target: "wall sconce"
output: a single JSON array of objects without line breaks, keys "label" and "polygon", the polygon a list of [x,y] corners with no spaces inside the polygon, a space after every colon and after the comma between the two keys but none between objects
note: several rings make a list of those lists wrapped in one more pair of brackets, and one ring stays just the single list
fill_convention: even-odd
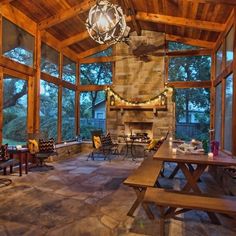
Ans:
[{"label": "wall sconce", "polygon": [[115,106],[115,99],[114,95],[111,95],[110,98],[110,106]]}]

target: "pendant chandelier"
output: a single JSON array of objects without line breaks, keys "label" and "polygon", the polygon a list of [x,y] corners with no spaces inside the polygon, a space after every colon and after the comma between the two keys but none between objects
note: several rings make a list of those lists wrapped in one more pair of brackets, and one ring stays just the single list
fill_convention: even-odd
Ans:
[{"label": "pendant chandelier", "polygon": [[126,24],[125,17],[122,10],[120,6],[113,4],[106,0],[100,0],[90,9],[88,17],[86,21],[86,27],[91,38],[100,44],[106,44],[111,45],[121,41],[126,34],[128,34],[129,28]]}]

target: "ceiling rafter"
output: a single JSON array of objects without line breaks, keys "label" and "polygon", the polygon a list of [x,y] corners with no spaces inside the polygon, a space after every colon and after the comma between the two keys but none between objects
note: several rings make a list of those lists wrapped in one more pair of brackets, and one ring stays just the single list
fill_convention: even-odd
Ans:
[{"label": "ceiling rafter", "polygon": [[68,9],[67,10],[55,15],[48,18],[42,21],[38,24],[40,30],[43,30],[51,27],[62,22],[75,16],[90,9],[96,2],[96,0],[84,0],[84,1],[75,6]]},{"label": "ceiling rafter", "polygon": [[105,44],[103,44],[98,46],[94,48],[92,48],[90,49],[85,51],[78,54],[77,55],[78,60],[82,58],[84,58],[97,53],[107,49],[112,46]]},{"label": "ceiling rafter", "polygon": [[224,31],[225,27],[225,24],[218,23],[214,22],[206,21],[196,20],[180,17],[171,16],[165,15],[157,14],[142,12],[137,12],[136,17],[136,19],[143,21],[145,21],[157,23],[161,23],[170,25],[183,26],[187,27],[194,28],[211,31],[220,32]]},{"label": "ceiling rafter", "polygon": [[139,22],[137,22],[135,17],[136,13],[136,11],[134,7],[133,1],[131,0],[123,0],[124,4],[128,10],[128,12],[131,18],[131,22],[134,28],[137,33],[138,36],[141,36],[141,28]]},{"label": "ceiling rafter", "polygon": [[166,40],[171,41],[172,41],[188,44],[194,46],[202,47],[211,49],[214,48],[215,42],[213,42],[202,40],[191,38],[180,36],[176,35],[166,34]]}]

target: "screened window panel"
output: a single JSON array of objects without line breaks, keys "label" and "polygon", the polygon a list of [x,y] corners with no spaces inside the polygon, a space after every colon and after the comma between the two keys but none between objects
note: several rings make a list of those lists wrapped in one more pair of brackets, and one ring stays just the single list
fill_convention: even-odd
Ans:
[{"label": "screened window panel", "polygon": [[168,42],[168,50],[171,51],[175,51],[179,50],[177,51],[186,50],[196,50],[201,48],[199,47],[190,45],[177,42]]},{"label": "screened window panel", "polygon": [[216,86],[216,95],[215,102],[216,100],[215,107],[215,140],[220,142],[220,146],[221,144],[221,132],[222,116],[221,118],[222,110],[222,85],[220,82],[220,84]]},{"label": "screened window panel", "polygon": [[91,131],[94,130],[101,129],[105,134],[106,128],[106,96],[105,91],[92,91],[88,92],[82,92],[80,95],[80,135],[83,140],[86,140],[91,139]]},{"label": "screened window panel", "polygon": [[80,67],[80,84],[83,85],[93,84],[96,85],[108,85],[112,83],[112,63],[110,62],[106,62],[108,63],[99,63],[81,64]]},{"label": "screened window panel", "polygon": [[22,64],[33,67],[34,53],[34,37],[30,34],[16,25],[4,18],[3,17],[2,29],[3,33],[2,44],[2,48],[3,54],[4,56],[9,58]]},{"label": "screened window panel", "polygon": [[41,48],[41,71],[46,73],[50,75],[55,77],[59,77],[59,52],[56,51],[56,50],[44,43],[42,43]]},{"label": "screened window panel", "polygon": [[68,82],[75,84],[76,82],[76,63],[68,58],[64,56],[63,57],[63,64],[62,79]]},{"label": "screened window panel", "polygon": [[74,140],[76,135],[75,120],[75,91],[65,88],[63,88],[62,93],[62,140],[66,141],[67,140]]},{"label": "screened window panel", "polygon": [[27,98],[28,100],[27,92],[28,88],[27,81],[17,78],[11,76],[5,75],[3,82],[3,92],[4,90],[3,99],[3,137],[2,144],[8,143],[10,145],[19,145],[26,144],[27,138]]},{"label": "screened window panel", "polygon": [[58,87],[55,85],[46,81],[42,80],[40,82],[40,129],[41,137],[46,139],[53,138],[56,142],[57,138],[57,133],[58,113]]},{"label": "screened window panel", "polygon": [[216,54],[216,76],[220,75],[220,74],[222,70],[223,54],[223,45],[221,45],[221,46],[218,50]]},{"label": "screened window panel", "polygon": [[232,117],[233,99],[233,76],[232,74],[226,78],[225,97],[225,118],[224,123],[225,121],[224,128],[224,149],[228,151],[232,152]]},{"label": "screened window panel", "polygon": [[209,138],[208,132],[209,128],[210,120],[210,90],[201,88],[191,88],[187,89],[176,89],[175,93],[176,113],[176,137],[187,141],[193,139],[204,140]]},{"label": "screened window panel", "polygon": [[111,47],[107,49],[92,55],[87,58],[101,57],[108,56],[112,56],[112,47]]},{"label": "screened window panel", "polygon": [[233,51],[234,35],[234,27],[232,27],[226,38],[226,63],[227,65],[231,63],[233,60],[233,55],[234,55]]},{"label": "screened window panel", "polygon": [[168,75],[168,80],[171,81],[203,81],[210,80],[210,78],[211,58],[208,56],[193,56],[189,57],[176,57],[170,58],[169,62]]}]

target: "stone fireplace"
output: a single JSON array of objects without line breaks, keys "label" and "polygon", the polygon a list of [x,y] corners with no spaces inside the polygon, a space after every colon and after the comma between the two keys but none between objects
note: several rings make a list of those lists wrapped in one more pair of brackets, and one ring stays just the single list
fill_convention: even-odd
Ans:
[{"label": "stone fireplace", "polygon": [[[146,101],[154,97],[164,91],[165,87],[165,82],[164,57],[155,57],[150,60],[143,60],[143,57],[134,54],[134,46],[130,47],[124,43],[118,43],[115,47],[116,55],[121,56],[122,54],[121,60],[117,60],[114,67],[114,73],[112,89],[121,97],[128,101],[140,101],[138,102]],[[122,108],[112,109],[109,104],[109,98],[108,96],[107,119],[107,129],[113,136],[118,138],[118,136],[127,134],[143,132],[147,133],[152,138],[159,138],[166,135],[167,131],[170,131],[170,134],[174,133],[175,121],[175,113],[174,104],[172,101],[172,92],[168,91],[166,94],[167,100],[167,109],[160,111],[151,105],[139,107],[135,106],[131,107],[127,105],[123,104]],[[164,35],[156,32],[142,31],[142,36],[133,36],[136,42],[140,39],[142,42],[137,45],[144,45],[144,48],[154,48],[145,46],[146,45],[159,45],[164,44]]]}]

